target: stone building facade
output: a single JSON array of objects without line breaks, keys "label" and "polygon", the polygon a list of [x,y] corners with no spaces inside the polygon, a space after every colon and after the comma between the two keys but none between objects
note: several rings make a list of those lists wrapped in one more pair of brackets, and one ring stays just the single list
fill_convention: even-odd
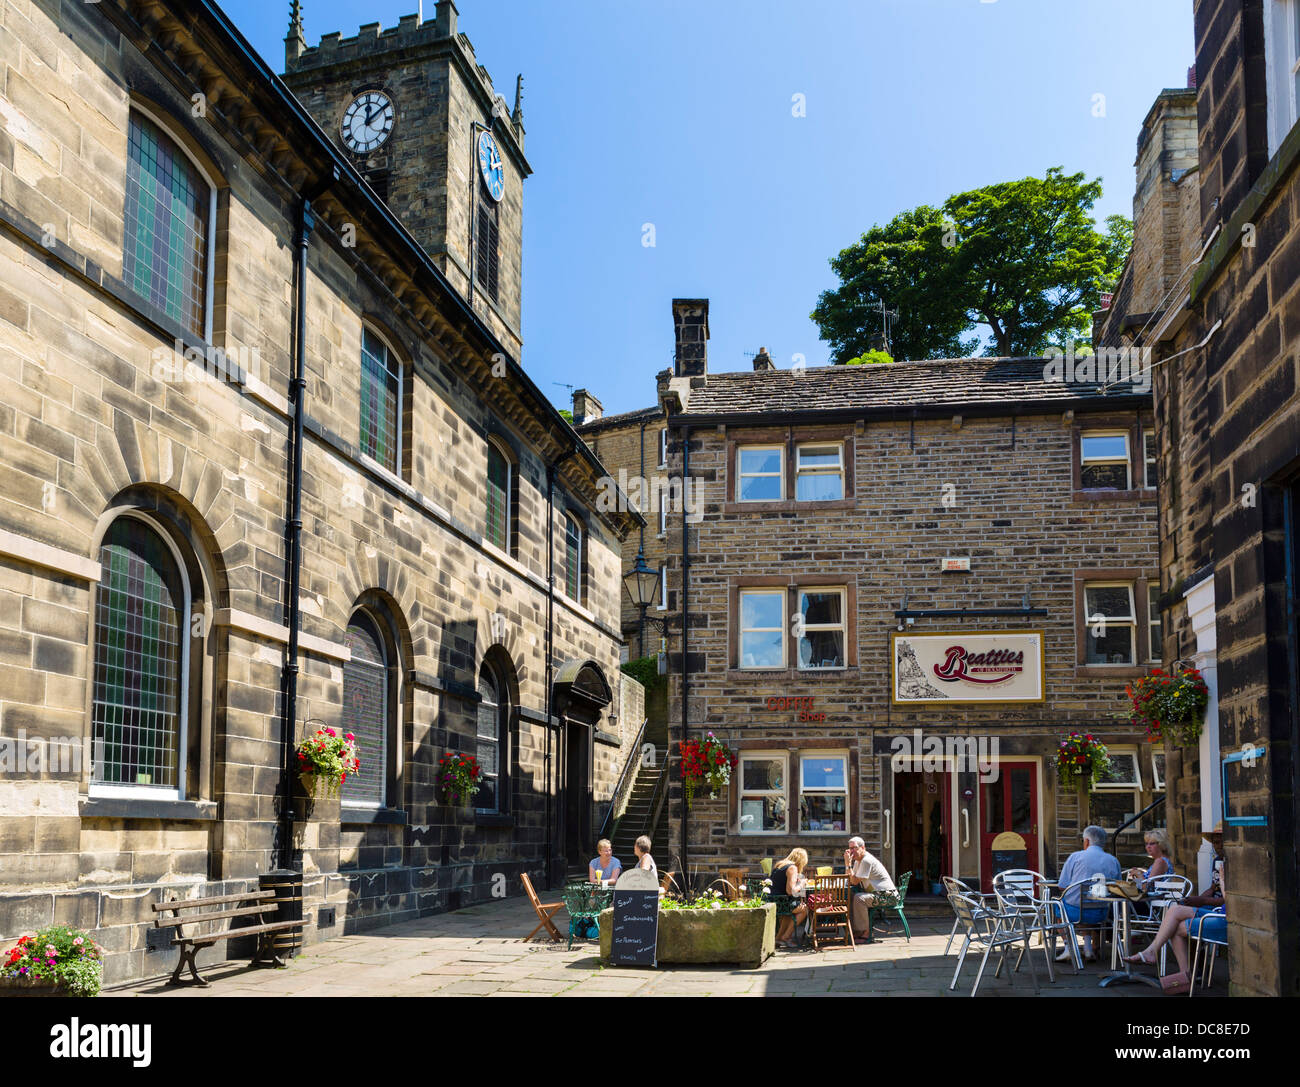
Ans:
[{"label": "stone building facade", "polygon": [[1166,569],[1167,655],[1192,662],[1205,673],[1212,697],[1198,749],[1179,752],[1183,778],[1195,783],[1170,808],[1184,843],[1222,822],[1232,991],[1241,994],[1297,995],[1300,989],[1300,845],[1297,841],[1300,732],[1300,633],[1296,572],[1300,558],[1300,400],[1296,392],[1297,345],[1300,340],[1300,234],[1296,214],[1300,136],[1294,92],[1297,5],[1277,0],[1197,0],[1195,5],[1197,144],[1195,251],[1158,309],[1127,337],[1155,354],[1159,445],[1162,566]]},{"label": "stone building facade", "polygon": [[[850,834],[860,834],[894,873],[909,872],[918,891],[935,870],[985,884],[1020,848],[1025,864],[1055,873],[1090,820],[1114,830],[1166,788],[1163,767],[1122,718],[1125,682],[1149,668],[1160,640],[1149,605],[1159,583],[1154,482],[1144,455],[1152,423],[1150,394],[1143,385],[1054,380],[1044,359],[966,359],[874,366],[776,370],[760,356],[752,373],[708,373],[707,351],[674,302],[677,365],[659,376],[659,409],[667,414],[669,474],[695,483],[696,516],[672,515],[665,553],[670,587],[669,720],[673,750],[669,842],[657,849],[661,865],[707,874],[807,847],[814,865],[836,863]],[[933,700],[906,700],[910,638],[922,646],[1028,645],[1023,677],[1040,668],[1038,699],[938,693]],[[1120,758],[1121,773],[1091,796],[1056,783],[1055,755],[1062,736],[1076,728],[1102,738]],[[685,806],[675,741],[702,738],[711,731],[742,758],[729,787]],[[1096,642],[1097,589],[1117,590],[1104,607],[1114,642]],[[602,444],[602,459],[613,469],[627,466],[628,451]],[[1141,854],[1140,823],[1120,842],[1121,855]],[[1112,457],[1107,470],[1095,464],[1098,448]],[[983,781],[974,751],[988,758]]]},{"label": "stone building facade", "polygon": [[[519,366],[514,349],[400,221],[214,6],[111,0],[92,5],[35,0],[0,13],[0,473],[0,941],[56,920],[85,927],[107,948],[106,982],[170,971],[176,955],[150,928],[154,901],[250,891],[272,870],[302,873],[308,941],[519,891],[523,871],[540,884],[590,855],[592,831],[623,767],[625,733],[642,719],[640,689],[620,676],[620,550],[638,515],[597,506],[605,470]],[[305,798],[294,774],[293,745],[324,725],[358,733],[363,766],[337,798]],[[491,773],[473,807],[444,804],[435,778],[440,755],[473,752]]]}]

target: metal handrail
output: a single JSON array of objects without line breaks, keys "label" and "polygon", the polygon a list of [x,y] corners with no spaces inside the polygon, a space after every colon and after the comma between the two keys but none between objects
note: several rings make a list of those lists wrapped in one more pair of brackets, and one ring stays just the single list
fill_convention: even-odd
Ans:
[{"label": "metal handrail", "polygon": [[1121,824],[1113,833],[1111,837],[1111,852],[1116,854],[1119,835],[1130,826],[1135,824],[1146,814],[1165,802],[1167,793],[1158,797],[1150,804]]},{"label": "metal handrail", "polygon": [[610,803],[598,834],[598,838],[604,838],[614,819],[620,805],[626,801],[625,787],[629,790],[636,774],[631,772],[634,767],[639,768],[641,743],[644,737],[648,721],[648,715],[643,721],[636,737],[631,746],[631,753],[616,784]]}]

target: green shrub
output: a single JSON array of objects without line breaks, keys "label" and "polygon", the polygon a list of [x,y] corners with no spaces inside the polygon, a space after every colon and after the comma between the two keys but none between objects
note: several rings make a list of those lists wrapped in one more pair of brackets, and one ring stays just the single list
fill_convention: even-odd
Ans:
[{"label": "green shrub", "polygon": [[648,692],[664,678],[659,674],[657,656],[650,656],[629,661],[621,666],[621,671],[639,682]]}]

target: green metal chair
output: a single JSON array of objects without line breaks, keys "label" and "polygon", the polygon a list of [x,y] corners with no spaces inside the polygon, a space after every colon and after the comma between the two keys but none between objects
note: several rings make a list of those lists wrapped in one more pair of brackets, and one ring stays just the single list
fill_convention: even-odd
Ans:
[{"label": "green metal chair", "polygon": [[576,883],[565,886],[562,896],[566,909],[570,916],[568,940],[568,948],[571,949],[576,935],[586,939],[590,938],[588,933],[597,926],[599,913],[609,906],[613,897],[613,889],[600,889],[589,883]]},{"label": "green metal chair", "polygon": [[907,941],[910,942],[910,928],[904,913],[905,898],[912,874],[909,870],[903,874],[897,882],[898,891],[896,900],[891,896],[875,890],[871,892],[878,899],[886,899],[870,909],[870,923],[874,932],[881,914],[896,914],[902,923]]}]

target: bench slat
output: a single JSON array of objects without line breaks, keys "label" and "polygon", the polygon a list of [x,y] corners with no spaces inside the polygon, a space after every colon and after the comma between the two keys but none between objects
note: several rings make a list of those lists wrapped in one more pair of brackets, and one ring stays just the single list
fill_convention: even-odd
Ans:
[{"label": "bench slat", "polygon": [[274,889],[268,889],[237,894],[187,900],[179,899],[174,901],[151,904],[151,908],[156,912],[165,912],[196,907],[234,902],[265,900],[275,897],[276,893]]},{"label": "bench slat", "polygon": [[226,939],[303,927],[306,921],[291,921],[274,923],[244,928],[227,930],[223,932],[193,937],[174,937],[172,944],[191,943],[197,946],[205,946]]},{"label": "bench slat", "polygon": [[155,928],[162,929],[226,919],[235,917],[274,912],[276,908],[275,903],[268,902],[244,908],[194,915],[178,916],[172,919],[164,920],[156,917],[154,924]]}]

